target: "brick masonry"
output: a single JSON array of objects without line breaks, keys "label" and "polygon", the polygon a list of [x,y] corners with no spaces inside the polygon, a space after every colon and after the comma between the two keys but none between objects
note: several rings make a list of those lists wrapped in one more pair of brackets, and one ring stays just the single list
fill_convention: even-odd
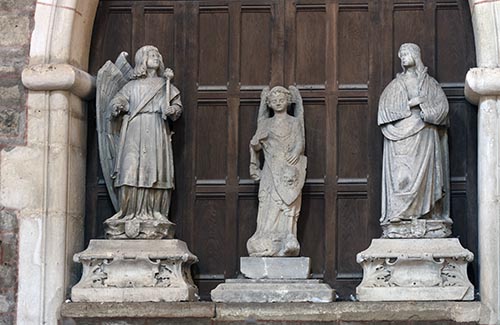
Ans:
[{"label": "brick masonry", "polygon": [[[0,5],[0,62],[0,150],[9,150],[16,146],[25,145],[27,113],[26,104],[27,92],[24,88],[21,81],[21,73],[24,67],[28,64],[30,40],[34,25],[34,14],[36,0],[1,0]],[[16,313],[18,270],[18,223],[16,211],[9,210],[0,206],[0,324],[16,324]]]}]

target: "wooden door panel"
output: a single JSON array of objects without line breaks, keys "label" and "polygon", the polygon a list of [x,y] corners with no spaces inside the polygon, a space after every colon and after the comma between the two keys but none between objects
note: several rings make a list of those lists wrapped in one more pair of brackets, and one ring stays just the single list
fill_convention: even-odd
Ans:
[{"label": "wooden door panel", "polygon": [[[172,6],[146,6],[144,9],[144,32],[143,45],[153,45],[157,47],[162,55],[166,67],[174,68],[175,64],[176,46],[174,7]],[[181,71],[174,71],[174,73],[178,73]]]},{"label": "wooden door panel", "polygon": [[198,82],[200,87],[209,86],[217,86],[226,88],[229,77],[228,65],[229,61],[229,15],[227,7],[207,7],[200,8],[199,15],[199,46],[198,53],[199,63],[198,67],[199,73]]},{"label": "wooden door panel", "polygon": [[[326,130],[326,115],[325,102],[320,99],[305,99],[304,103],[306,138],[306,149],[305,153],[308,157],[307,174],[307,182],[324,183],[324,178],[326,174],[326,152],[325,148]],[[316,153],[312,156],[308,155],[309,152]]]},{"label": "wooden door panel", "polygon": [[369,172],[368,149],[368,142],[367,131],[369,128],[368,121],[366,117],[369,113],[369,108],[366,101],[356,99],[356,101],[343,101],[338,104],[337,109],[337,121],[338,125],[337,142],[338,169],[337,176],[339,181],[357,183],[362,182],[366,183]]},{"label": "wooden door panel", "polygon": [[324,194],[322,191],[314,192],[305,190],[303,194],[302,201],[301,214],[298,221],[298,239],[301,245],[301,256],[306,256],[311,258],[311,272],[314,278],[323,278],[325,270],[325,223]]},{"label": "wooden door panel", "polygon": [[218,102],[210,103],[201,102],[196,110],[195,139],[196,146],[195,175],[198,182],[207,181],[211,180],[220,184],[224,184],[227,174],[227,153],[226,151],[228,143],[228,111],[227,104]]},{"label": "wooden door panel", "polygon": [[325,81],[326,41],[326,12],[324,4],[316,5],[297,4],[295,15],[295,56],[296,60],[295,73],[295,83],[301,85],[324,85]]},{"label": "wooden door panel", "polygon": [[370,25],[366,23],[369,19],[368,4],[361,5],[348,5],[339,7],[338,20],[338,38],[337,43],[338,61],[338,74],[337,79],[339,84],[339,88],[346,88],[350,85],[359,85],[358,88],[367,89],[367,81],[369,80],[370,66],[370,51],[369,53],[370,44],[369,31]]},{"label": "wooden door panel", "polygon": [[272,17],[271,6],[267,5],[261,6],[242,6],[241,10],[240,51],[241,58],[240,61],[240,84],[242,89],[258,85],[268,85],[271,75],[271,60],[272,24]]},{"label": "wooden door panel", "polygon": [[450,3],[437,6],[436,15],[436,46],[435,50],[436,64],[436,78],[442,83],[455,83],[463,79],[469,68],[467,56],[471,54],[463,47],[468,45],[464,40],[467,26],[464,22],[463,15],[460,11],[457,3]]},{"label": "wooden door panel", "polygon": [[[94,30],[90,72],[95,74],[107,59],[115,59],[121,50],[132,54],[143,44],[157,45],[164,57],[165,64],[176,71],[174,82],[181,90],[184,109],[182,117],[172,124],[176,177],[171,219],[177,223],[177,237],[185,241],[200,261],[192,270],[203,299],[209,299],[209,292],[220,282],[238,275],[240,256],[246,256],[246,242],[255,230],[258,204],[257,196],[258,184],[249,178],[249,142],[255,131],[261,90],[265,86],[296,84],[304,98],[308,168],[298,232],[302,255],[311,257],[313,276],[324,280],[337,290],[342,299],[348,299],[361,279],[361,269],[355,261],[356,254],[368,247],[371,239],[382,234],[379,226],[382,146],[383,138],[376,123],[379,97],[385,86],[401,70],[397,52],[402,42],[415,42],[421,45],[424,63],[429,67],[429,72],[441,82],[450,102],[450,129],[451,211],[455,221],[454,232],[469,249],[477,253],[476,150],[476,111],[463,97],[463,83],[466,71],[474,65],[474,48],[469,8],[465,2],[457,0],[391,0],[385,1],[351,0],[223,0],[164,1],[101,0]],[[87,239],[103,236],[102,222],[113,213],[98,164],[94,115],[89,113],[87,189]]]}]

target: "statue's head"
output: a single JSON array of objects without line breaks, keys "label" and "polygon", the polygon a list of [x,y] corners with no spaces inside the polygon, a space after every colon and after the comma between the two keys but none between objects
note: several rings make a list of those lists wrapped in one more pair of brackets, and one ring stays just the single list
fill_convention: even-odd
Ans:
[{"label": "statue's head", "polygon": [[135,65],[133,75],[133,79],[143,78],[147,76],[147,69],[152,68],[156,69],[156,72],[159,77],[162,77],[165,69],[162,57],[158,50],[155,46],[147,45],[142,47],[136,52],[135,57]]},{"label": "statue's head", "polygon": [[400,46],[398,53],[398,57],[400,58],[403,71],[406,71],[410,67],[415,66],[418,71],[423,71],[425,68],[421,58],[421,51],[418,45],[411,43],[405,43]]},{"label": "statue's head", "polygon": [[281,86],[276,86],[272,88],[267,96],[266,101],[267,105],[275,111],[279,111],[286,110],[288,106],[292,103],[292,96],[289,90]]}]

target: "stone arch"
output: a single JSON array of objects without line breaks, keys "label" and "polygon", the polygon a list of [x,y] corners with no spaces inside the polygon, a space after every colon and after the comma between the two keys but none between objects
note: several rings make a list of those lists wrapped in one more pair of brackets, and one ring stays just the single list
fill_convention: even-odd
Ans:
[{"label": "stone arch", "polygon": [[65,300],[68,289],[75,281],[77,274],[71,255],[83,248],[84,193],[86,149],[86,103],[84,99],[92,96],[94,85],[93,78],[86,73],[94,18],[99,0],[44,0],[36,2],[35,17],[35,27],[31,38],[29,66],[22,73],[23,84],[30,90],[27,102],[27,129],[26,144],[2,154],[2,174],[7,176],[2,178],[1,203],[18,211],[19,225],[19,269],[17,319],[18,324],[57,324],[59,306]]},{"label": "stone arch", "polygon": [[[86,111],[85,98],[92,96],[94,86],[92,77],[86,73],[92,31],[98,0],[44,0],[37,2],[35,14],[35,28],[31,42],[30,65],[23,73],[23,83],[30,90],[28,101],[28,124],[26,146],[16,148],[2,155],[2,175],[0,201],[4,206],[18,210],[20,243],[19,254],[19,278],[17,320],[21,324],[56,324],[59,306],[64,300],[68,288],[72,283],[73,253],[82,249],[82,235],[84,210],[83,199],[84,195]],[[500,104],[499,40],[500,24],[500,0],[469,0],[475,36],[478,69],[472,69],[467,76],[466,94],[471,101],[479,105],[478,163],[479,209],[479,256],[481,268],[481,300],[486,307],[482,323],[494,324],[499,321],[499,292],[500,168],[500,136],[498,132]]]}]

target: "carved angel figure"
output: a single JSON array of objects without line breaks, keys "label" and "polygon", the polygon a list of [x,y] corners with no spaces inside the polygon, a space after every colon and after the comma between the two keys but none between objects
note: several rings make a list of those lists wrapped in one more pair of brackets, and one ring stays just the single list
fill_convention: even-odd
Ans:
[{"label": "carved angel figure", "polygon": [[[288,90],[280,85],[270,90],[267,86],[262,92],[257,124],[257,130],[250,143],[250,174],[253,179],[260,182],[258,197],[259,202],[256,233],[247,241],[247,248],[250,256],[298,256],[300,249],[300,245],[297,239],[297,223],[301,207],[301,192],[306,176],[307,159],[304,155],[305,143],[304,120],[304,112],[301,95],[295,87],[290,86]],[[295,106],[295,116],[289,115],[287,111],[292,102]],[[260,169],[260,152],[264,152],[264,166]]]},{"label": "carved angel figure", "polygon": [[452,221],[449,216],[449,179],[447,131],[449,106],[447,99],[438,82],[427,74],[427,69],[422,62],[419,47],[411,42],[400,46],[399,56],[403,70],[385,89],[380,98],[378,114],[378,123],[384,136],[382,187],[382,213],[380,221],[384,232],[383,236],[393,238],[446,237],[451,234]]},{"label": "carved angel figure", "polygon": [[155,46],[144,46],[138,50],[135,56],[135,66],[133,70],[126,60],[127,54],[123,52],[114,64],[109,61],[100,69],[97,79],[97,113],[99,144],[101,163],[108,190],[117,213],[105,221],[106,236],[111,239],[123,239],[134,238],[149,239],[172,238],[174,234],[174,224],[168,220],[168,216],[172,190],[174,189],[174,171],[171,135],[167,119],[174,121],[181,115],[182,109],[179,90],[169,82],[174,73],[169,69],[165,69],[162,57]]}]

